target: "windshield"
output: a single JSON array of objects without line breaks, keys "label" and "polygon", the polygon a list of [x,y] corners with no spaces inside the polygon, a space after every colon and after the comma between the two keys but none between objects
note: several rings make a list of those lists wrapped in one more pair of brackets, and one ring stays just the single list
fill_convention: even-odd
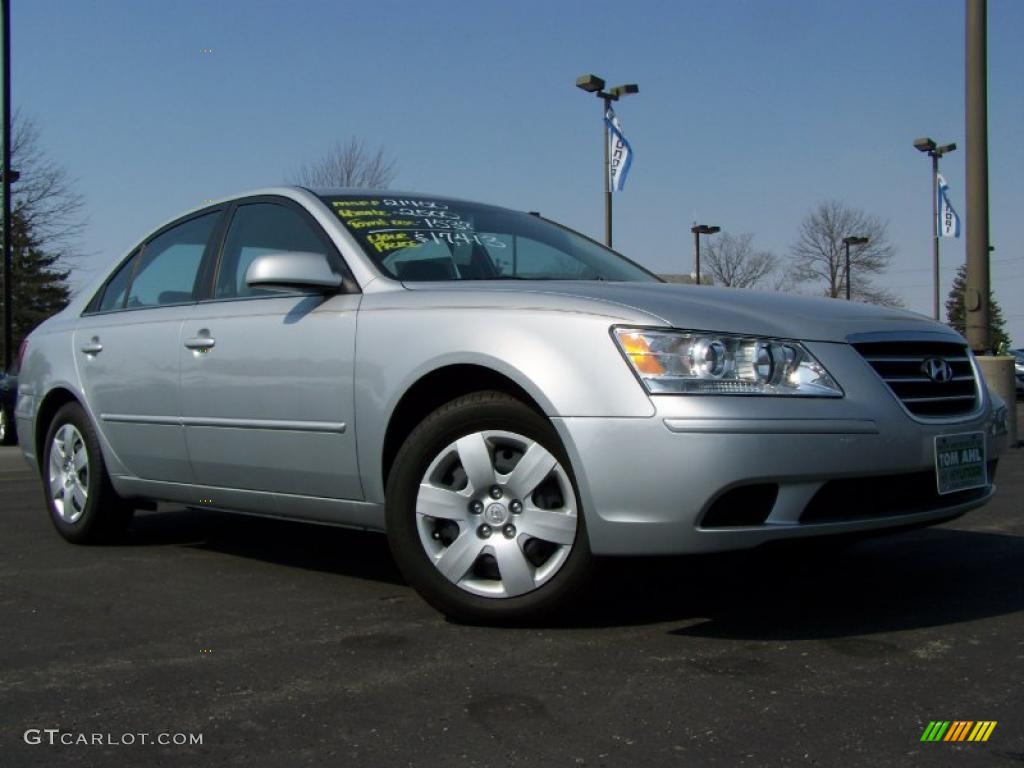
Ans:
[{"label": "windshield", "polygon": [[377,196],[331,195],[322,197],[381,270],[401,281],[481,280],[521,279],[526,280],[592,280],[657,282],[658,278],[625,258],[572,231],[537,216],[479,204],[435,198],[390,198]]}]

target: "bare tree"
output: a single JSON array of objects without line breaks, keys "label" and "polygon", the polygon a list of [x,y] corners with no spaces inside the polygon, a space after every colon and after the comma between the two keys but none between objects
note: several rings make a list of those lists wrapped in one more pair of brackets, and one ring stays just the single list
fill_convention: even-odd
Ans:
[{"label": "bare tree", "polygon": [[76,250],[77,241],[87,223],[84,213],[84,198],[76,188],[77,180],[71,177],[64,168],[50,158],[40,146],[39,130],[33,121],[16,112],[12,122],[12,167],[20,173],[20,179],[12,185],[12,216],[48,254],[69,265],[78,254]]},{"label": "bare tree", "polygon": [[896,294],[872,283],[872,279],[885,271],[895,253],[895,247],[889,242],[886,222],[875,216],[836,201],[826,201],[819,204],[807,214],[801,225],[797,241],[791,247],[791,277],[795,283],[810,283],[823,289],[824,295],[835,298],[846,296],[844,238],[849,236],[868,237],[868,244],[850,246],[851,295],[855,300],[892,306],[902,306],[903,302]]},{"label": "bare tree", "polygon": [[[41,322],[67,305],[70,296],[69,269],[77,255],[77,240],[87,223],[83,215],[84,199],[76,188],[76,181],[41,149],[38,129],[31,120],[15,113],[12,123],[11,153],[13,166],[20,174],[20,179],[12,185],[11,243],[12,263],[12,337],[14,350],[18,348],[22,339]],[[4,350],[0,341],[0,359],[4,359]],[[0,274],[0,290],[4,278]]]},{"label": "bare tree", "polygon": [[314,162],[302,165],[288,180],[292,183],[312,187],[341,187],[384,188],[390,185],[396,176],[395,159],[385,155],[382,147],[373,152],[367,149],[363,141],[353,137],[344,142],[339,141],[324,155]]},{"label": "bare tree", "polygon": [[778,265],[778,258],[772,252],[755,250],[753,243],[753,235],[749,233],[734,235],[724,232],[717,236],[707,238],[706,257],[705,262],[714,279],[715,283],[719,285],[743,288],[751,288],[764,284],[775,271]]}]

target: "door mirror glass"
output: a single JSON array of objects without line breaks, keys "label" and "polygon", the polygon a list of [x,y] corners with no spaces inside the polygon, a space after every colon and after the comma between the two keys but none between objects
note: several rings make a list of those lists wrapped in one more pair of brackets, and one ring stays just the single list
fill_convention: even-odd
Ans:
[{"label": "door mirror glass", "polygon": [[245,282],[249,287],[306,292],[311,290],[326,293],[336,291],[342,287],[342,277],[332,270],[326,256],[316,253],[291,251],[260,255],[253,260],[246,271]]}]

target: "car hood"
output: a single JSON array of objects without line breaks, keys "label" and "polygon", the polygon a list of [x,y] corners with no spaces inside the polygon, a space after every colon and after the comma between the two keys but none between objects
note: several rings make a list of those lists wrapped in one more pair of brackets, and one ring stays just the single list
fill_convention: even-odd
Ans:
[{"label": "car hood", "polygon": [[637,311],[650,315],[652,323],[680,328],[817,341],[849,341],[854,336],[880,332],[937,334],[959,340],[960,336],[951,329],[924,316],[900,310],[857,302],[719,287],[656,283],[623,283],[596,281],[466,281],[405,283],[405,287],[418,292],[448,292],[451,299],[467,292],[478,298],[481,292],[492,293],[496,304],[509,305],[516,295],[525,307],[542,296],[563,299],[561,308],[587,311],[586,305],[600,302],[604,313],[614,306],[632,310],[627,316],[634,319]]}]

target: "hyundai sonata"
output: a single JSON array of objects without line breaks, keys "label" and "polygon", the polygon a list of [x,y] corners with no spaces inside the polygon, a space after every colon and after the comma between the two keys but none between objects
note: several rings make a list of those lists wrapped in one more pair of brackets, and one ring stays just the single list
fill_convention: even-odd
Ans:
[{"label": "hyundai sonata", "polygon": [[16,419],[25,457],[40,472],[49,514],[60,535],[73,542],[99,541],[127,526],[134,509],[158,501],[383,531],[404,576],[435,607],[459,619],[503,621],[537,616],[566,604],[586,582],[594,556],[690,553],[747,548],[778,539],[869,531],[942,522],[982,504],[991,496],[1001,428],[971,352],[959,334],[922,316],[859,303],[665,283],[637,264],[543,217],[455,199],[416,194],[281,187],[225,199],[181,215],[154,230],[67,308],[32,332],[23,355]]}]

